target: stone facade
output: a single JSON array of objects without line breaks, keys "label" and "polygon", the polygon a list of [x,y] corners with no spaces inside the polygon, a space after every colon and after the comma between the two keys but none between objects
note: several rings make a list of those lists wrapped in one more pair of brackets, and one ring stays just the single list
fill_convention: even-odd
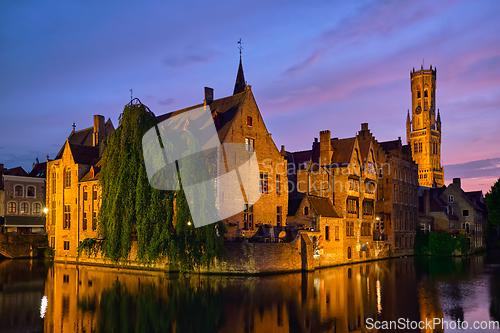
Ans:
[{"label": "stone facade", "polygon": [[444,185],[444,169],[441,165],[441,121],[439,111],[436,118],[435,105],[436,73],[436,69],[431,66],[429,70],[424,70],[422,66],[419,72],[414,69],[410,72],[412,100],[412,107],[411,120],[409,110],[407,117],[407,143],[411,147],[413,159],[418,164],[419,178],[419,183],[421,186],[434,187],[440,187]]}]

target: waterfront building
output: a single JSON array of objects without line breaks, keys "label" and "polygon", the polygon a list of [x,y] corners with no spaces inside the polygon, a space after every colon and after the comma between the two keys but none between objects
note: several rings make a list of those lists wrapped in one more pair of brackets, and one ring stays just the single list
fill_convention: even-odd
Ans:
[{"label": "waterfront building", "polygon": [[419,208],[419,212],[420,228],[425,231],[448,232],[453,236],[463,233],[467,238],[467,250],[472,251],[487,246],[484,239],[486,228],[486,211],[481,191],[477,192],[464,192],[461,188],[461,182],[460,178],[454,178],[452,183],[447,186],[439,188],[422,188]]},{"label": "waterfront building", "polygon": [[4,168],[4,164],[0,164],[0,231],[4,233],[29,234],[41,234],[45,233],[45,194],[46,180],[45,176],[46,162],[39,163],[37,158],[32,170],[29,174],[21,167],[8,169]]},{"label": "waterfront building", "polygon": [[55,259],[77,258],[77,246],[86,238],[93,238],[97,236],[97,218],[100,205],[100,187],[98,183],[98,176],[100,169],[100,162],[105,145],[106,138],[115,130],[110,118],[105,123],[105,117],[96,114],[93,118],[93,126],[76,132],[74,124],[73,129],[63,146],[55,158],[47,163],[47,232],[49,244],[55,251]]},{"label": "waterfront building", "polygon": [[440,187],[444,185],[444,169],[441,164],[441,120],[438,108],[436,117],[436,97],[435,93],[436,87],[436,69],[431,66],[429,70],[424,70],[423,65],[419,71],[410,71],[412,102],[412,110],[411,117],[408,109],[406,126],[407,136],[407,143],[411,146],[413,159],[418,164],[419,180],[419,185],[429,187]]},{"label": "waterfront building", "polygon": [[376,219],[374,237],[387,240],[391,250],[394,255],[408,255],[413,254],[413,246],[418,223],[418,168],[412,158],[409,145],[402,145],[401,138],[397,140],[381,142],[376,146],[379,148],[377,156],[379,163],[379,178],[377,192]]},{"label": "waterfront building", "polygon": [[[316,238],[324,241],[318,244],[323,254],[320,258],[323,265],[337,264],[377,257],[382,249],[374,248],[372,232],[375,219],[375,210],[376,190],[378,178],[376,168],[377,163],[372,142],[365,143],[362,150],[357,137],[342,139],[332,138],[329,130],[320,131],[320,141],[315,139],[311,150],[296,152],[287,152],[288,166],[290,178],[290,186],[294,186],[294,191],[290,191],[289,212],[287,219],[287,226],[306,228],[317,233]],[[320,212],[328,212],[322,216]]]}]

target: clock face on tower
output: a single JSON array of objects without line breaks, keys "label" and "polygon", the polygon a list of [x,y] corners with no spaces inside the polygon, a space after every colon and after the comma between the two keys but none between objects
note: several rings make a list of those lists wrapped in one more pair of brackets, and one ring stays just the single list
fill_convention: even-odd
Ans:
[{"label": "clock face on tower", "polygon": [[422,106],[417,106],[415,110],[415,112],[418,116],[420,114],[422,110],[421,107]]}]

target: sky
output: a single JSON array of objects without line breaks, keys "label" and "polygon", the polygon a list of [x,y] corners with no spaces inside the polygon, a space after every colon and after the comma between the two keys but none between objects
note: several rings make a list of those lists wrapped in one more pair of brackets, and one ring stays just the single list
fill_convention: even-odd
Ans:
[{"label": "sky", "polygon": [[308,150],[321,130],[330,129],[333,137],[353,137],[365,121],[378,141],[396,140],[400,136],[406,144],[406,114],[411,107],[410,70],[432,66],[437,68],[436,106],[440,111],[442,122],[442,163],[445,167],[445,184],[460,176],[464,190],[489,190],[500,174],[500,1],[485,1],[278,1],[226,2],[149,0],[145,1],[110,0],[34,1],[2,0],[0,4],[0,160],[8,169],[20,165],[28,171],[37,157],[42,161],[55,156],[76,124],[77,130],[92,126],[94,113],[103,115],[117,126],[120,113],[133,95],[159,115],[203,102],[205,86],[214,88],[214,98],[232,95],[239,61],[238,40],[243,42],[242,58],[246,81],[251,87],[266,125],[277,147],[284,145],[288,151]]}]

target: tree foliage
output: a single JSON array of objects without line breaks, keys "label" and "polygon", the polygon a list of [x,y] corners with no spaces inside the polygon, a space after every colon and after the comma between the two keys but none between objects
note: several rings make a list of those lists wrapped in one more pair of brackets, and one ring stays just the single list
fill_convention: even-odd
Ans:
[{"label": "tree foliage", "polygon": [[494,230],[500,230],[500,177],[496,182],[491,188],[491,189],[486,195],[486,204],[488,212],[488,220]]},{"label": "tree foliage", "polygon": [[119,127],[109,136],[103,158],[99,178],[102,189],[102,202],[99,215],[98,239],[86,239],[79,247],[79,252],[85,251],[89,254],[100,254],[114,262],[128,259],[133,242],[137,240],[137,260],[145,264],[155,263],[161,258],[167,258],[171,264],[179,264],[181,268],[193,268],[198,265],[209,264],[224,255],[223,236],[226,230],[222,222],[196,228],[187,223],[192,220],[183,191],[162,191],[154,188],[149,184],[145,168],[142,147],[142,138],[147,131],[159,123],[153,113],[142,103],[135,104],[131,102],[125,108],[119,119]]},{"label": "tree foliage", "polygon": [[454,255],[456,249],[459,253],[463,255],[467,253],[467,237],[463,234],[458,234],[454,239],[447,231],[440,234],[435,232],[425,233],[425,235],[422,231],[418,230],[415,240],[414,247],[414,255],[432,255],[449,256]]}]

